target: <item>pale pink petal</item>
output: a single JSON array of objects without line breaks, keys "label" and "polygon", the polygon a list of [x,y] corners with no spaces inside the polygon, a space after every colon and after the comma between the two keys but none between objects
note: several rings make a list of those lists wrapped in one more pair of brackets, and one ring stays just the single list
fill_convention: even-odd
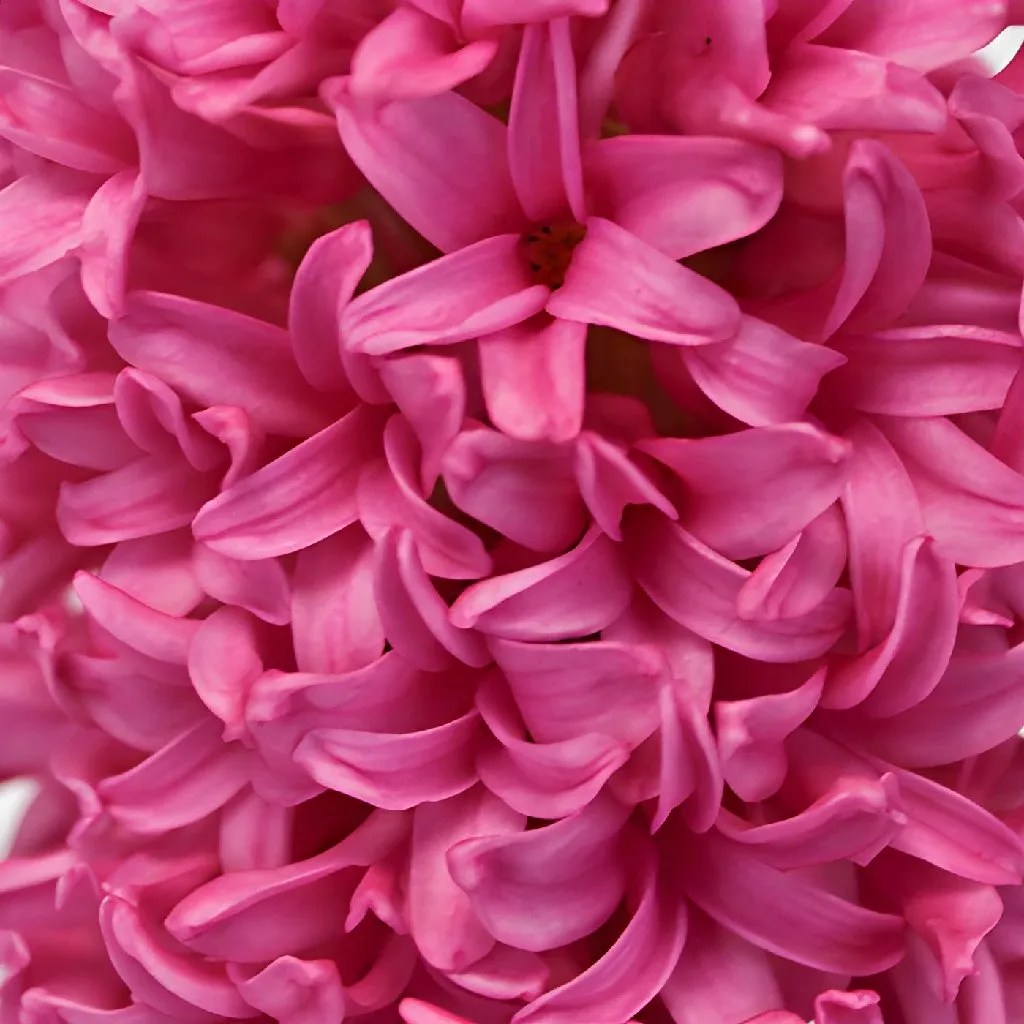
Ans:
[{"label": "pale pink petal", "polygon": [[711,832],[686,844],[678,878],[689,899],[723,926],[756,945],[796,963],[842,974],[869,974],[892,967],[903,955],[903,920],[897,917],[878,913],[846,901],[797,874],[782,872],[761,862],[741,848]]},{"label": "pale pink petal", "polygon": [[492,659],[483,638],[474,632],[457,629],[448,619],[448,608],[428,578],[417,551],[414,536],[407,530],[391,529],[377,542],[374,581],[374,595],[384,632],[393,648],[413,664],[426,670],[439,671],[450,667],[453,658],[476,667],[486,666]]},{"label": "pale pink petal", "polygon": [[295,275],[290,295],[288,324],[294,358],[304,378],[319,391],[346,394],[350,389],[342,363],[339,318],[372,260],[373,246],[370,224],[358,220],[321,237],[310,246]]},{"label": "pale pink petal", "polygon": [[273,558],[240,560],[226,556],[203,544],[195,544],[193,559],[196,579],[207,595],[217,600],[246,610],[267,622],[277,625],[286,625],[290,619],[290,594],[287,576],[279,560]]},{"label": "pale pink petal", "polygon": [[544,22],[563,17],[575,16],[596,18],[606,13],[610,0],[527,0],[523,2],[516,0],[465,0],[462,6],[462,25],[467,33],[481,34],[503,26]]},{"label": "pale pink petal", "polygon": [[443,345],[452,344],[518,324],[544,309],[550,291],[532,280],[518,235],[504,234],[487,238],[383,283],[353,300],[342,314],[341,328],[345,346],[352,352],[382,355],[421,345]]},{"label": "pale pink petal", "polygon": [[758,619],[772,619],[797,617],[808,613],[824,601],[835,586],[846,566],[848,545],[846,523],[838,505],[833,505],[814,520],[786,546],[762,559],[740,591],[737,600],[737,610],[741,618]]},{"label": "pale pink petal", "polygon": [[637,887],[641,894],[633,917],[608,952],[580,975],[543,995],[519,1011],[513,1019],[516,1024],[571,1024],[583,1020],[597,1024],[618,1024],[629,1019],[655,997],[667,980],[679,959],[686,937],[686,906],[659,877],[653,855],[638,867]]},{"label": "pale pink petal", "polygon": [[292,577],[292,634],[297,666],[300,672],[341,673],[366,667],[379,657],[384,648],[384,631],[373,597],[373,545],[360,526],[354,525],[300,551]]},{"label": "pale pink petal", "polygon": [[406,998],[399,1003],[398,1011],[402,1021],[406,1024],[473,1024],[463,1017],[451,1013],[417,999]]},{"label": "pale pink petal", "polygon": [[472,786],[476,780],[474,762],[480,722],[475,709],[446,724],[430,729],[402,734],[372,733],[341,729],[315,729],[308,733],[295,750],[294,760],[322,785],[386,809],[405,810],[426,801],[438,801],[459,794]]},{"label": "pale pink petal", "polygon": [[355,884],[351,867],[367,867],[384,857],[409,836],[408,816],[377,810],[344,840],[310,859],[271,869],[240,871],[220,876],[190,892],[167,916],[165,924],[169,933],[190,949],[209,957],[253,963],[288,955],[289,950],[309,948],[336,936],[344,916],[344,906]]},{"label": "pale pink petal", "polygon": [[148,606],[173,616],[185,616],[202,600],[203,592],[192,565],[193,543],[189,530],[182,530],[118,543],[105,561],[99,573],[101,579]]},{"label": "pale pink petal", "polygon": [[345,528],[357,519],[356,483],[365,465],[380,449],[384,413],[374,407],[360,406],[337,422],[229,488],[199,510],[192,525],[196,538],[224,555],[248,560],[272,557],[305,548]]},{"label": "pale pink petal", "polygon": [[429,493],[435,484],[446,451],[461,429],[466,408],[466,386],[459,363],[455,359],[423,354],[388,359],[379,366],[381,379],[397,406],[414,430],[423,453],[420,477],[422,493]]},{"label": "pale pink petal", "polygon": [[552,294],[545,308],[556,317],[618,329],[640,338],[683,346],[704,345],[732,337],[740,324],[740,311],[734,299],[720,287],[674,261],[613,222],[592,216],[587,222],[587,235],[575,249],[563,286]]},{"label": "pale pink petal", "polygon": [[19,178],[0,191],[0,231],[4,238],[4,252],[0,264],[0,282],[4,283],[24,274],[48,266],[76,248],[82,241],[82,221],[93,194],[102,180],[54,165],[50,165]]},{"label": "pale pink petal", "polygon": [[480,785],[462,794],[441,802],[424,804],[415,810],[408,882],[410,932],[425,960],[443,971],[462,971],[494,949],[495,938],[477,912],[472,899],[459,886],[458,874],[453,870],[450,852],[479,835],[494,836],[493,842],[501,842],[501,837],[519,835],[526,821]]},{"label": "pale pink petal", "polygon": [[795,662],[817,657],[829,649],[845,630],[850,609],[849,594],[835,589],[824,602],[808,614],[791,619],[757,622],[740,620],[736,608],[737,598],[750,573],[716,554],[675,524],[654,513],[635,520],[637,526],[626,531],[625,544],[632,570],[639,585],[662,611],[675,621],[703,637],[748,657],[771,662]]},{"label": "pale pink petal", "polygon": [[508,140],[510,173],[520,202],[527,217],[535,223],[558,221],[569,217],[581,223],[585,217],[576,90],[576,69],[568,20],[559,20],[530,24],[524,30],[511,103]]},{"label": "pale pink petal", "polygon": [[956,325],[948,326],[897,329],[872,335],[840,337],[835,346],[849,362],[835,373],[833,380],[847,401],[864,412],[901,416],[940,416],[1001,408],[1021,361],[1020,337],[1006,333]]},{"label": "pale pink petal", "polygon": [[551,970],[543,958],[526,951],[498,944],[487,955],[463,971],[448,973],[448,977],[460,987],[491,1000],[531,1000],[536,998],[546,989]]},{"label": "pale pink petal", "polygon": [[596,523],[614,540],[621,540],[621,521],[627,505],[651,505],[671,519],[677,519],[676,509],[646,474],[632,462],[626,452],[597,433],[587,431],[579,437],[575,450],[575,471],[580,494]]},{"label": "pale pink petal", "polygon": [[713,549],[730,558],[740,559],[763,554],[782,546],[837,500],[846,477],[846,464],[851,444],[802,423],[753,429],[716,437],[691,440],[666,438],[641,441],[637,447],[677,472],[685,488],[681,525]]},{"label": "pale pink petal", "polygon": [[753,427],[797,421],[803,417],[824,376],[844,363],[845,357],[829,348],[801,341],[772,324],[745,315],[729,342],[681,351],[677,354],[702,392],[729,415]]},{"label": "pale pink petal", "polygon": [[815,999],[815,1024],[884,1024],[878,995],[871,991],[864,990],[847,992],[831,991],[823,993]]},{"label": "pale pink petal", "polygon": [[292,956],[284,956],[279,958],[250,977],[242,979],[236,975],[235,979],[240,995],[255,1009],[281,1024],[331,1024],[343,1018],[345,1011],[345,998],[337,966],[330,960],[302,960]]},{"label": "pale pink petal", "polygon": [[629,747],[607,736],[577,731],[571,738],[551,743],[539,743],[526,740],[527,732],[509,690],[492,674],[481,685],[477,694],[477,707],[494,738],[482,746],[477,759],[477,768],[484,784],[517,811],[535,817],[555,819],[574,814],[593,799],[612,775],[629,757]]},{"label": "pale pink petal", "polygon": [[490,646],[532,737],[541,744],[570,740],[582,732],[608,735],[634,747],[656,730],[660,720],[658,701],[659,683],[667,666],[650,648],[603,641],[572,644],[523,643],[493,638]]},{"label": "pale pink petal", "polygon": [[176,296],[137,291],[127,299],[125,315],[110,326],[111,343],[124,359],[156,376],[201,405],[234,405],[244,409],[265,431],[303,438],[330,423],[329,403],[306,383],[294,363],[287,334],[280,328],[229,310]]},{"label": "pale pink petal", "polygon": [[461,510],[519,544],[536,551],[551,552],[564,550],[578,540],[585,528],[585,517],[572,470],[572,451],[568,446],[542,441],[521,441],[482,427],[463,430],[447,449],[443,463],[444,480],[451,498]]},{"label": "pale pink petal", "polygon": [[725,781],[742,800],[752,804],[769,798],[779,789],[785,777],[787,762],[783,740],[805,721],[815,709],[823,687],[826,670],[819,670],[797,689],[786,693],[768,694],[739,701],[717,701],[714,706],[714,712],[718,750]]},{"label": "pale pink petal", "polygon": [[294,822],[294,809],[272,803],[252,791],[244,790],[221,811],[218,856],[223,872],[280,867],[291,861],[292,833]]},{"label": "pale pink petal", "polygon": [[590,934],[608,918],[623,896],[626,880],[624,855],[617,839],[630,810],[610,797],[598,797],[577,814],[532,831],[465,839],[447,848],[447,861],[455,883],[469,895],[470,903],[489,932],[501,942],[536,953],[556,948]]},{"label": "pale pink petal", "polygon": [[379,108],[352,95],[350,82],[342,79],[326,83],[323,96],[337,116],[339,132],[347,152],[372,185],[409,224],[443,252],[450,253],[484,239],[523,227],[522,214],[509,175],[506,146],[507,129],[502,123],[454,91],[431,97],[390,103]]},{"label": "pale pink petal", "polygon": [[538,641],[568,639],[597,632],[614,621],[629,603],[632,588],[619,551],[599,530],[591,529],[574,549],[564,555],[532,567],[476,583],[463,592],[451,609],[451,621],[460,628],[476,628],[484,633],[512,640]]},{"label": "pale pink petal", "polygon": [[782,199],[782,165],[777,151],[740,140],[722,138],[627,135],[599,141],[586,151],[585,163],[588,185],[594,192],[594,212],[614,222],[675,260],[754,234],[774,215]]},{"label": "pale pink petal", "polygon": [[582,423],[584,410],[586,325],[577,322],[540,315],[480,339],[478,346],[482,387],[489,417],[496,427],[511,437],[524,440],[566,441],[576,436]]},{"label": "pale pink petal", "polygon": [[413,6],[400,6],[375,26],[364,38],[352,56],[349,88],[353,98],[381,101],[407,100],[448,93],[459,85],[481,73],[493,59],[497,49],[496,39],[480,39],[460,47],[451,27]]},{"label": "pale pink petal", "polygon": [[960,610],[955,567],[951,561],[937,556],[930,540],[918,538],[906,546],[901,556],[899,592],[892,630],[880,644],[851,661],[836,664],[829,677],[821,703],[824,708],[845,709],[863,702],[865,711],[869,716],[886,717],[908,710],[923,701],[938,683],[947,666],[956,639]]}]

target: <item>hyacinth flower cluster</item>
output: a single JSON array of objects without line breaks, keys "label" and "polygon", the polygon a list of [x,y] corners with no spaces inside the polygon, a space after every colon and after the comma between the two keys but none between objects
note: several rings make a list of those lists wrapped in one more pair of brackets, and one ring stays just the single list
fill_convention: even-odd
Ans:
[{"label": "hyacinth flower cluster", "polygon": [[1021,0],[1,0],[0,5],[0,779],[31,779],[37,790],[0,872],[0,1024],[340,1024],[1017,1024],[1024,1019],[1024,418],[1024,56],[995,73],[976,53],[1024,15]]}]

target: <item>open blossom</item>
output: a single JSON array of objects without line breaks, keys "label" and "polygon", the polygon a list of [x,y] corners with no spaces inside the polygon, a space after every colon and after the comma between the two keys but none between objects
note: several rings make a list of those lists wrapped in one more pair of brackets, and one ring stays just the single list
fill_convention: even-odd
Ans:
[{"label": "open blossom", "polygon": [[1009,0],[882,3],[877,0],[6,0],[0,25],[0,780],[32,779],[37,792],[0,867],[0,1024],[206,1024],[213,1022],[439,1024],[1013,1024],[1024,1017],[1024,643],[1024,343],[1019,322],[1024,271],[1024,58],[994,74],[975,53],[1024,14]]}]

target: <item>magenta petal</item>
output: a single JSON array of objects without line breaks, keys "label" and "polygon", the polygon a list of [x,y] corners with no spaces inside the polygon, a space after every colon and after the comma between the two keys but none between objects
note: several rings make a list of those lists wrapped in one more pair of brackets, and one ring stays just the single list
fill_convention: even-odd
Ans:
[{"label": "magenta petal", "polygon": [[343,1018],[345,1011],[345,998],[337,966],[330,960],[306,961],[290,955],[279,958],[249,978],[236,978],[239,994],[254,1008],[281,1024],[331,1024]]},{"label": "magenta petal", "polygon": [[478,787],[439,803],[427,803],[417,808],[414,816],[408,885],[410,931],[426,961],[444,971],[462,971],[494,949],[495,939],[477,913],[472,900],[459,887],[457,874],[452,871],[449,851],[478,835],[501,837],[520,833],[526,821],[482,787]]},{"label": "magenta petal", "polygon": [[458,508],[519,544],[534,551],[551,552],[564,550],[578,540],[585,528],[585,517],[572,470],[572,451],[568,446],[539,441],[520,441],[488,429],[470,427],[459,434],[446,451],[442,467],[448,492]]},{"label": "magenta petal", "polygon": [[230,557],[255,559],[272,557],[304,548],[334,534],[355,521],[357,516],[356,483],[365,464],[379,451],[383,413],[374,407],[360,406],[343,418],[220,494],[199,511],[193,524],[194,536],[214,549]]},{"label": "magenta petal", "polygon": [[197,581],[207,594],[217,600],[243,608],[267,622],[278,625],[288,624],[290,617],[290,598],[288,580],[283,568],[277,559],[250,560],[242,561],[225,556],[202,544],[196,544],[194,554],[194,562]]},{"label": "magenta petal", "polygon": [[879,1002],[879,997],[876,993],[864,990],[849,992],[829,991],[818,996],[815,1001],[815,1024],[884,1024]]},{"label": "magenta petal", "polygon": [[586,153],[587,179],[595,198],[595,211],[676,260],[750,235],[762,227],[777,210],[782,198],[782,163],[776,150],[735,139],[699,137],[627,135],[598,141]]},{"label": "magenta petal", "polygon": [[569,320],[557,319],[544,314],[481,338],[478,345],[482,388],[489,416],[496,427],[513,438],[527,440],[568,441],[579,433],[584,411],[586,325]]},{"label": "magenta petal", "polygon": [[354,299],[342,313],[341,328],[345,346],[352,352],[382,355],[421,345],[449,345],[518,324],[544,309],[550,291],[544,286],[534,283],[521,250],[520,238],[516,233],[492,236],[389,280]]},{"label": "magenta petal", "polygon": [[343,841],[314,857],[278,868],[242,871],[222,875],[189,893],[168,915],[165,922],[168,932],[187,947],[207,956],[250,963],[271,960],[299,948],[309,948],[336,935],[344,915],[344,904],[355,885],[353,867],[366,867],[380,860],[407,837],[410,824],[406,816],[377,810]]},{"label": "magenta petal", "polygon": [[353,525],[299,552],[292,578],[292,633],[297,666],[300,672],[341,673],[366,667],[378,658],[384,649],[384,631],[373,597],[373,570],[374,546],[360,526]]},{"label": "magenta petal", "polygon": [[877,913],[846,901],[796,874],[782,872],[758,860],[752,854],[712,832],[686,844],[685,866],[681,865],[680,882],[689,898],[716,921],[756,945],[785,958],[812,967],[841,974],[871,974],[892,967],[903,955],[903,921],[899,917]]},{"label": "magenta petal", "polygon": [[692,440],[667,438],[641,441],[637,447],[672,468],[684,482],[685,494],[681,525],[724,556],[737,559],[763,554],[783,545],[838,499],[845,477],[850,444],[802,423],[742,431],[722,436]]},{"label": "magenta petal", "polygon": [[476,782],[474,760],[479,728],[479,714],[474,710],[444,724],[430,729],[402,734],[374,733],[332,728],[314,729],[307,734],[295,750],[294,760],[323,786],[387,809],[404,810],[426,801],[442,800],[463,792]]},{"label": "magenta petal", "polygon": [[526,738],[526,731],[510,693],[494,674],[481,684],[477,694],[477,706],[494,739],[485,740],[477,758],[477,769],[484,784],[511,807],[530,816],[555,819],[574,814],[593,799],[615,771],[627,761],[630,753],[628,747],[608,736],[593,733],[575,734],[567,739],[550,743],[529,742]]},{"label": "magenta petal", "polygon": [[563,286],[552,294],[545,307],[555,317],[619,329],[640,338],[691,347],[730,338],[740,325],[740,312],[734,299],[720,287],[674,261],[613,222],[592,216],[587,222],[587,235],[575,250]]},{"label": "magenta petal", "polygon": [[783,740],[805,721],[815,709],[823,688],[825,670],[813,674],[801,687],[787,693],[768,694],[744,700],[715,702],[714,711],[718,749],[725,781],[745,802],[754,803],[771,797],[782,784],[786,771],[787,763]]},{"label": "magenta petal", "polygon": [[303,438],[330,423],[329,406],[305,381],[294,362],[287,334],[280,328],[226,309],[180,297],[152,292],[135,292],[127,299],[125,316],[111,324],[110,340],[120,355],[136,366],[151,373],[201,405],[235,405],[243,409],[268,432]]},{"label": "magenta petal", "polygon": [[746,656],[769,662],[796,662],[816,657],[826,652],[844,632],[849,612],[849,597],[845,591],[833,590],[824,602],[808,614],[790,619],[759,622],[741,620],[736,609],[739,594],[750,574],[715,553],[685,531],[659,515],[648,514],[627,532],[625,545],[636,581],[667,616],[696,634]]},{"label": "magenta petal", "polygon": [[642,894],[632,919],[608,952],[581,974],[561,986],[546,993],[517,1013],[513,1019],[516,1024],[572,1024],[582,1020],[599,1024],[617,1024],[630,1018],[650,1001],[662,988],[678,961],[686,936],[686,905],[663,885],[651,855],[642,867],[638,885]]},{"label": "magenta petal", "polygon": [[524,30],[509,116],[509,167],[518,198],[528,219],[536,223],[563,220],[568,214],[579,223],[586,219],[584,201],[576,89],[576,68],[568,20],[559,20],[529,24]]},{"label": "magenta petal", "polygon": [[401,101],[378,107],[353,97],[350,81],[333,79],[324,86],[324,97],[336,114],[342,142],[354,162],[397,213],[443,252],[451,253],[486,238],[522,228],[522,217],[508,170],[505,125],[457,93],[447,92],[428,98]]},{"label": "magenta petal", "polygon": [[465,839],[448,848],[447,861],[454,880],[469,896],[470,902],[489,932],[498,940],[534,953],[554,949],[589,935],[608,918],[621,899],[625,889],[625,865],[617,838],[630,810],[609,797],[599,797],[576,814],[539,829],[512,834]]},{"label": "magenta petal", "polygon": [[619,551],[600,531],[592,529],[573,550],[547,562],[502,576],[496,576],[472,585],[463,593],[451,608],[451,621],[460,628],[476,628],[484,633],[512,640],[538,641],[568,639],[597,632],[614,621],[629,603],[632,588]]},{"label": "magenta petal", "polygon": [[764,426],[800,420],[817,391],[822,378],[846,360],[841,354],[823,346],[800,341],[774,325],[745,315],[734,336],[727,342],[682,351],[678,354],[701,391],[726,413],[751,426]]},{"label": "magenta petal", "polygon": [[902,554],[900,569],[900,589],[892,630],[881,644],[844,665],[840,664],[831,672],[822,701],[822,707],[844,709],[863,702],[865,712],[870,716],[885,717],[905,711],[920,703],[935,688],[946,668],[955,643],[960,612],[954,563],[936,555],[931,541],[918,539],[909,543]]}]

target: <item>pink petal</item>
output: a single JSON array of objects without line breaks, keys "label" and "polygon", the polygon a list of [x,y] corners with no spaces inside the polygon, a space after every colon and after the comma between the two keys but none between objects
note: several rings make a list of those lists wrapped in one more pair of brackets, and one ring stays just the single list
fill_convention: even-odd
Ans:
[{"label": "pink petal", "polygon": [[572,644],[523,643],[494,638],[491,642],[492,652],[505,677],[528,730],[536,742],[549,743],[570,740],[582,733],[602,734],[616,738],[628,746],[635,746],[654,732],[660,721],[658,701],[659,684],[666,666],[650,648],[602,641]]},{"label": "pink petal", "polygon": [[583,185],[576,90],[576,68],[568,20],[559,20],[529,24],[524,30],[509,117],[509,165],[516,192],[527,217],[535,223],[558,221],[569,215],[578,222],[585,220]]},{"label": "pink petal", "polygon": [[753,826],[723,809],[716,824],[720,834],[747,849],[761,861],[783,871],[848,860],[863,864],[876,856],[897,834],[906,822],[901,807],[898,786],[892,776],[885,776],[877,782],[866,780],[837,780],[831,790],[805,810],[792,817]]},{"label": "pink petal", "polygon": [[607,953],[581,974],[561,986],[546,993],[519,1011],[512,1020],[517,1024],[571,1024],[583,1020],[597,1024],[617,1024],[630,1018],[650,1001],[662,988],[678,961],[686,936],[685,904],[663,888],[651,856],[642,867],[639,882],[642,894],[632,919]]},{"label": "pink petal", "polygon": [[292,808],[284,807],[269,802],[254,792],[243,790],[236,799],[224,807],[220,816],[221,823],[218,847],[218,855],[222,870],[228,874],[235,871],[281,867],[291,861],[292,833],[294,814]]},{"label": "pink petal", "polygon": [[345,346],[352,352],[382,355],[424,344],[443,345],[452,344],[518,324],[542,310],[548,298],[548,288],[534,283],[523,255],[519,235],[505,234],[488,238],[385,282],[356,298],[342,314],[341,327]]},{"label": "pink petal", "polygon": [[317,239],[308,250],[295,275],[290,295],[288,324],[295,361],[305,380],[319,391],[347,394],[350,389],[342,363],[339,318],[373,259],[373,245],[370,225],[363,220],[346,225]]},{"label": "pink petal", "polygon": [[679,878],[688,897],[718,923],[760,947],[792,961],[822,970],[845,974],[870,974],[892,967],[903,955],[903,920],[897,917],[876,913],[842,899],[796,874],[781,872],[712,832],[687,844]]},{"label": "pink petal", "polygon": [[432,490],[440,471],[442,459],[450,444],[458,435],[464,419],[466,402],[466,387],[460,365],[455,359],[429,355],[413,354],[405,357],[389,359],[380,366],[381,379],[401,412],[412,427],[423,451],[420,479],[421,490],[426,494]]},{"label": "pink petal", "polygon": [[839,495],[846,476],[846,463],[851,445],[803,423],[748,430],[718,437],[698,439],[659,439],[639,442],[638,447],[673,469],[683,481],[686,496],[681,523],[690,532],[726,557],[739,559],[765,553],[781,546],[828,508]]},{"label": "pink petal", "polygon": [[502,945],[496,945],[487,955],[463,971],[448,974],[449,979],[461,988],[491,1000],[531,1000],[537,998],[547,987],[550,970],[543,958],[525,951]]},{"label": "pink petal", "polygon": [[625,887],[625,871],[618,836],[630,810],[608,797],[598,797],[577,814],[536,830],[480,838],[467,838],[447,848],[447,860],[454,882],[469,895],[470,903],[489,932],[498,940],[528,951],[540,952],[565,945],[591,933],[607,919],[621,900]]},{"label": "pink petal", "polygon": [[352,98],[381,101],[410,100],[447,93],[484,71],[495,55],[498,43],[492,39],[477,40],[459,48],[451,27],[412,6],[395,9],[367,34],[352,56],[349,87]]},{"label": "pink petal", "polygon": [[426,962],[444,971],[462,971],[494,949],[495,938],[478,915],[471,898],[458,886],[458,876],[451,866],[451,852],[478,835],[494,836],[497,843],[502,836],[519,834],[525,824],[524,818],[512,811],[482,787],[477,786],[467,792],[438,803],[428,803],[417,808],[414,817],[408,886],[410,932]]},{"label": "pink petal", "polygon": [[183,530],[118,543],[105,561],[99,573],[101,579],[149,607],[172,616],[185,616],[202,601],[203,592],[194,572],[192,563],[193,545],[190,531]]},{"label": "pink petal", "polygon": [[330,420],[327,404],[309,387],[295,365],[286,333],[280,328],[229,310],[175,296],[135,291],[127,301],[125,316],[111,324],[111,342],[121,356],[132,364],[151,373],[201,405],[239,405],[267,432],[302,438],[324,427]]},{"label": "pink petal", "polygon": [[817,657],[827,651],[844,632],[849,612],[848,594],[837,589],[811,613],[792,619],[757,622],[741,620],[736,611],[737,598],[750,573],[719,556],[669,520],[650,514],[640,521],[638,512],[637,524],[643,521],[643,530],[631,528],[626,534],[625,545],[637,583],[667,616],[698,635],[753,659],[775,662],[795,662]]},{"label": "pink petal", "polygon": [[847,562],[847,538],[846,523],[838,505],[833,505],[805,527],[803,531],[784,547],[762,559],[739,593],[737,600],[737,611],[742,619],[774,619],[798,617],[811,611],[827,598],[840,578]]},{"label": "pink petal", "polygon": [[587,222],[587,235],[574,251],[563,287],[552,293],[546,308],[555,317],[615,328],[638,337],[681,346],[703,345],[732,337],[740,323],[740,314],[734,299],[716,285],[679,264],[611,221],[592,216]]},{"label": "pink petal", "polygon": [[467,33],[482,34],[492,29],[510,25],[541,23],[564,17],[575,16],[596,18],[606,13],[610,0],[530,0],[526,4],[512,0],[464,0],[462,8],[462,24]]},{"label": "pink petal", "polygon": [[1000,462],[948,420],[939,418],[897,419],[888,417],[882,424],[887,437],[903,459],[921,503],[926,530],[936,539],[936,552],[962,564],[983,568],[1011,564],[1024,558],[1024,540],[1019,529],[1020,510],[1024,505],[1024,482],[1019,474]]},{"label": "pink petal", "polygon": [[426,801],[442,800],[465,791],[476,782],[474,759],[479,727],[479,714],[474,710],[439,727],[403,734],[369,733],[343,729],[315,729],[309,732],[295,750],[294,760],[322,785],[384,808],[404,810]]},{"label": "pink petal", "polygon": [[820,994],[815,1001],[815,1024],[884,1024],[879,1005],[879,995],[870,991],[842,992],[831,991]]},{"label": "pink petal", "polygon": [[821,702],[823,707],[845,709],[862,702],[867,715],[885,717],[905,711],[921,702],[934,689],[946,668],[955,643],[960,612],[954,563],[935,555],[933,544],[924,538],[909,542],[902,555],[900,569],[900,589],[892,631],[879,645],[845,664],[838,664],[831,673]]},{"label": "pink petal", "polygon": [[367,867],[381,859],[408,837],[409,825],[407,816],[377,810],[343,841],[312,858],[277,868],[243,871],[222,875],[189,893],[167,916],[165,925],[169,933],[190,949],[207,956],[252,963],[287,955],[289,950],[312,947],[335,937],[344,913],[343,907],[356,882],[349,868]]},{"label": "pink petal", "polygon": [[284,955],[250,977],[236,982],[240,996],[257,1010],[282,1024],[331,1024],[343,1018],[345,1011],[345,998],[337,966],[330,960],[307,961]]},{"label": "pink petal", "polygon": [[185,733],[129,771],[108,777],[99,784],[98,791],[109,814],[129,831],[144,835],[169,831],[200,820],[226,803],[248,782],[248,759],[245,750],[223,747],[219,721],[208,719]]},{"label": "pink petal", "polygon": [[384,629],[373,600],[373,568],[374,546],[361,528],[353,525],[299,552],[292,578],[292,633],[297,666],[300,672],[341,673],[366,667],[379,657],[384,648]]},{"label": "pink petal", "polygon": [[566,441],[576,437],[582,424],[584,407],[586,326],[572,321],[553,318],[545,313],[481,338],[478,345],[481,379],[488,414],[495,426],[513,438],[532,441]]},{"label": "pink petal", "polygon": [[245,609],[268,623],[285,626],[290,620],[290,596],[288,578],[278,559],[240,560],[228,557],[203,544],[196,544],[194,552],[195,577],[205,592],[216,600]]},{"label": "pink petal", "polygon": [[892,63],[874,54],[830,46],[804,44],[790,47],[777,63],[773,61],[772,80],[760,101],[768,111],[798,123],[829,131],[852,130],[862,132],[942,132],[946,115],[944,96],[928,80],[898,63]]},{"label": "pink petal", "polygon": [[472,585],[463,593],[451,608],[451,621],[461,629],[476,628],[484,633],[512,640],[538,641],[568,639],[598,632],[617,618],[629,602],[632,588],[618,549],[599,531],[591,529],[574,549],[550,561],[502,576],[496,576]]},{"label": "pink petal", "polygon": [[462,511],[531,550],[546,552],[560,551],[572,545],[585,531],[585,518],[572,470],[572,451],[566,446],[540,441],[520,441],[481,427],[464,430],[447,449],[443,463],[444,480],[453,501]]},{"label": "pink petal", "polygon": [[52,264],[76,248],[82,240],[82,220],[90,200],[101,181],[90,176],[52,165],[23,176],[0,190],[0,231],[5,239],[3,257],[0,261],[0,284]]},{"label": "pink petal", "polygon": [[580,493],[596,523],[614,540],[621,540],[621,520],[628,505],[652,505],[670,519],[677,519],[675,508],[644,472],[633,463],[623,449],[595,433],[588,431],[580,436],[575,449],[575,471]]},{"label": "pink petal", "polygon": [[802,342],[767,322],[744,316],[737,332],[727,343],[702,347],[699,351],[687,349],[679,354],[700,390],[720,408],[734,418],[753,426],[764,426],[800,420],[817,391],[822,378],[846,360],[842,355],[826,347]]},{"label": "pink petal", "polygon": [[714,709],[718,750],[725,781],[742,800],[752,804],[767,799],[777,791],[785,778],[787,763],[783,740],[805,721],[815,709],[823,687],[826,670],[819,670],[797,689],[786,693],[768,694],[744,700],[715,702]]},{"label": "pink petal", "polygon": [[420,454],[413,429],[403,416],[396,414],[389,419],[384,432],[385,461],[380,460],[366,467],[359,480],[357,494],[359,516],[366,531],[379,542],[391,527],[407,528],[415,537],[419,555],[428,574],[453,579],[475,579],[491,572],[491,558],[478,535],[431,505],[420,492],[417,469]]},{"label": "pink petal", "polygon": [[357,516],[356,483],[364,466],[379,450],[383,413],[374,407],[362,406],[223,492],[199,511],[192,526],[196,538],[222,554],[247,560],[273,557],[308,547],[353,523]]},{"label": "pink petal", "polygon": [[885,325],[904,312],[924,280],[931,260],[932,241],[927,208],[911,173],[882,144],[860,139],[851,149],[844,173],[844,193],[846,225],[846,257],[844,275],[824,329],[825,336],[831,335],[845,324],[848,329]]},{"label": "pink petal", "polygon": [[416,549],[415,539],[409,531],[392,529],[377,543],[374,582],[374,596],[385,634],[396,651],[413,664],[426,670],[439,671],[450,667],[453,657],[470,665],[480,667],[487,665],[491,659],[485,643],[476,633],[458,629],[448,620],[448,608],[428,578]]},{"label": "pink petal", "polygon": [[1020,338],[1013,335],[971,327],[950,326],[898,329],[868,336],[839,338],[836,346],[849,360],[832,378],[848,401],[863,412],[902,416],[939,416],[1001,408],[1021,360]]},{"label": "pink petal", "polygon": [[530,742],[511,694],[492,674],[481,685],[477,694],[477,706],[485,723],[493,735],[493,740],[484,744],[477,757],[477,769],[484,784],[516,811],[535,817],[553,819],[566,817],[579,811],[594,798],[615,771],[627,761],[630,751],[626,746],[608,736],[592,733],[578,733],[567,739],[550,743]]},{"label": "pink petal", "polygon": [[782,165],[777,151],[733,138],[628,135],[601,140],[586,152],[587,181],[594,194],[595,211],[675,260],[754,234],[774,215],[782,199]]},{"label": "pink petal", "polygon": [[324,86],[324,99],[334,110],[345,149],[376,190],[416,230],[443,252],[450,253],[492,236],[522,228],[522,217],[509,174],[506,150],[507,128],[498,120],[455,92],[376,107],[353,96],[350,81],[335,79]]}]

